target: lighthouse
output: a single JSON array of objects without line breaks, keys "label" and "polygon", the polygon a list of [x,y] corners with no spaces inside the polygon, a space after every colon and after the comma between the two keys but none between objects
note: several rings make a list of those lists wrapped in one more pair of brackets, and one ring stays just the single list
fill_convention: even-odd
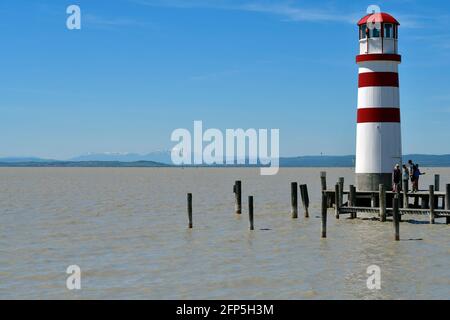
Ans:
[{"label": "lighthouse", "polygon": [[359,69],[358,90],[357,123],[356,159],[355,163],[356,183],[358,190],[367,191],[373,191],[378,190],[380,184],[384,184],[388,190],[392,187],[392,172],[395,165],[402,163],[400,112],[399,83],[398,67],[401,62],[401,57],[398,53],[398,32],[399,22],[393,17],[386,13],[373,13],[364,17],[358,22],[359,30],[359,43],[360,51],[356,58]]}]

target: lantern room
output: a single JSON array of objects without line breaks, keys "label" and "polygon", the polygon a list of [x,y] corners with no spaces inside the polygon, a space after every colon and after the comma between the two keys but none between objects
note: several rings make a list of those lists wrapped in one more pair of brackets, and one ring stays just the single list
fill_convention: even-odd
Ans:
[{"label": "lantern room", "polygon": [[398,54],[398,30],[399,22],[392,16],[386,13],[372,13],[364,17],[358,22],[359,32],[360,54]]}]

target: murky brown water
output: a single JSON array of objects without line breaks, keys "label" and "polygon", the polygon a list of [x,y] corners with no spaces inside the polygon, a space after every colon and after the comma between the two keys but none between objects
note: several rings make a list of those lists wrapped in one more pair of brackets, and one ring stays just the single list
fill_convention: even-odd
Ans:
[{"label": "murky brown water", "polygon": [[[450,227],[437,220],[437,225],[427,225],[427,217],[408,216],[401,225],[401,242],[394,242],[392,224],[366,220],[335,219],[329,210],[328,239],[320,239],[319,169],[282,169],[275,177],[261,177],[257,169],[168,169],[26,168],[20,169],[0,168],[0,298],[50,299],[97,298],[122,299],[366,299],[448,299],[450,295]],[[290,181],[308,184],[311,202],[311,219],[290,219]],[[237,179],[243,180],[244,206],[248,195],[255,195],[255,232],[248,231],[247,209],[241,217],[234,214],[233,182]],[[82,288],[79,292],[66,290],[66,268],[74,263],[82,269]],[[382,268],[382,290],[367,290],[367,267],[375,264]],[[329,185],[343,175],[347,184],[353,181],[352,169],[327,169]],[[192,192],[194,197],[194,230],[187,230],[186,192]],[[450,182],[450,169],[428,169],[421,186],[430,185],[434,171],[441,173],[441,182]]]}]

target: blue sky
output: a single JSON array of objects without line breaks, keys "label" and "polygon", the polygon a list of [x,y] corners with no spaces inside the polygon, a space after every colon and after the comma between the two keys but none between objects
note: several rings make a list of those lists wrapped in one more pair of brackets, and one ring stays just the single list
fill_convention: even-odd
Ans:
[{"label": "blue sky", "polygon": [[[171,148],[170,133],[177,128],[192,128],[194,120],[203,120],[205,128],[280,128],[280,153],[285,156],[317,154],[353,154],[355,147],[355,126],[357,94],[357,69],[355,58],[358,48],[358,32],[355,24],[370,4],[378,4],[383,11],[393,14],[402,23],[399,38],[403,62],[400,68],[402,120],[404,153],[450,153],[450,2],[409,0],[363,1],[164,0],[71,0],[49,0],[45,1],[5,0],[0,3],[0,31],[2,47],[0,51],[0,156],[35,156],[63,159],[89,152],[129,152],[144,153]],[[72,4],[80,5],[82,12],[82,30],[70,31],[66,28],[66,7]]]}]

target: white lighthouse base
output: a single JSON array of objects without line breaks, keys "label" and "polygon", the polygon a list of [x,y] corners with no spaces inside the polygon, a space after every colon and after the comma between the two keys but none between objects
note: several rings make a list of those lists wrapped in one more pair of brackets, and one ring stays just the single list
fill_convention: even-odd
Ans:
[{"label": "white lighthouse base", "polygon": [[392,173],[356,173],[356,186],[357,190],[362,191],[379,191],[379,184],[384,184],[387,191],[392,189]]}]

